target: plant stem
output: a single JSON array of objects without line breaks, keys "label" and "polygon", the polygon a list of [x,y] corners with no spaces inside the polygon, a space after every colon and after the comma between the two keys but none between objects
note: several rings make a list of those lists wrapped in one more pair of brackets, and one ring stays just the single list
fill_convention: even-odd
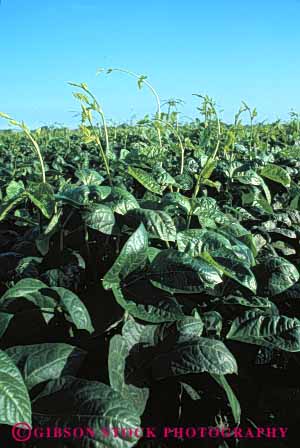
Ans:
[{"label": "plant stem", "polygon": [[[109,73],[113,71],[116,71],[130,75],[142,81],[150,90],[154,96],[156,101],[157,109],[157,116],[158,120],[161,120],[161,106],[160,99],[158,94],[152,85],[147,80],[143,78],[139,75],[135,73],[125,69],[115,68],[108,70],[108,74]],[[159,142],[160,147],[162,148],[162,142],[161,133],[159,128],[157,128],[157,131]]]}]

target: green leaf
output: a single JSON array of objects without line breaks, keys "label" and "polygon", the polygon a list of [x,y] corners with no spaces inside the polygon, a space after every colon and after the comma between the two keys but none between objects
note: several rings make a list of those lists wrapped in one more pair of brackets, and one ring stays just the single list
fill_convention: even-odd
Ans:
[{"label": "green leaf", "polygon": [[[139,439],[128,434],[128,430],[132,429],[133,435],[136,428],[140,428],[141,422],[133,403],[124,398],[117,392],[105,384],[94,381],[88,381],[67,376],[49,382],[44,389],[34,400],[33,404],[34,422],[37,427],[42,425],[74,428],[79,427],[90,428],[95,434],[90,434],[86,433],[80,441],[80,448],[89,448],[93,447],[98,448],[106,447],[111,448],[130,448],[136,445]],[[112,428],[126,428],[128,436],[123,436],[120,430],[118,437],[115,437]]]},{"label": "green leaf", "polygon": [[260,170],[260,175],[269,179],[275,182],[279,183],[285,187],[289,187],[291,183],[291,179],[290,176],[286,170],[280,166],[272,164],[269,164],[265,166]]},{"label": "green leaf", "polygon": [[23,183],[22,181],[18,181],[12,180],[8,185],[6,188],[7,199],[9,199],[25,192],[25,188]]},{"label": "green leaf", "polygon": [[182,382],[180,382],[181,386],[182,386],[186,393],[189,397],[190,398],[194,401],[200,400],[202,398],[200,392],[196,390],[190,385],[186,383]]},{"label": "green leaf", "polygon": [[213,251],[225,248],[231,249],[231,244],[229,240],[223,235],[216,232],[212,230],[202,229],[191,229],[184,231],[177,233],[177,242],[179,251],[187,253],[193,257],[200,257],[202,252],[213,252]]},{"label": "green leaf", "polygon": [[129,174],[133,177],[142,185],[148,190],[156,194],[157,194],[161,195],[165,189],[166,185],[164,186],[158,185],[156,178],[146,171],[140,168],[129,166],[128,171]]},{"label": "green leaf", "polygon": [[221,341],[217,340],[200,337],[193,337],[184,342],[178,343],[168,352],[157,356],[154,360],[152,366],[152,374],[157,381],[167,377],[195,373],[209,372],[219,375],[233,373],[237,373],[237,366],[235,358]]},{"label": "green leaf", "polygon": [[178,303],[172,298],[167,299],[163,297],[159,298],[154,297],[153,300],[143,300],[143,296],[141,293],[141,297],[133,297],[127,298],[130,293],[125,296],[120,288],[116,287],[113,287],[113,293],[118,304],[130,315],[140,320],[151,323],[172,322],[176,320],[182,319],[184,315]]},{"label": "green leaf", "polygon": [[0,300],[0,307],[1,311],[10,312],[15,314],[20,312],[39,309],[41,310],[47,323],[48,321],[48,314],[49,312],[53,314],[55,309],[58,305],[57,301],[52,297],[48,295],[52,291],[48,290],[50,292],[43,292],[43,294],[38,291],[32,293],[28,293],[21,296],[15,297],[3,296]]},{"label": "green leaf", "polygon": [[202,183],[202,185],[205,185],[211,188],[215,188],[219,193],[220,191],[222,186],[221,182],[217,181],[213,181],[209,179],[204,179]]},{"label": "green leaf", "polygon": [[27,278],[21,280],[14,285],[14,286],[7,290],[1,298],[1,301],[9,297],[10,298],[24,297],[25,296],[39,291],[40,289],[47,288],[47,285],[42,282],[39,280],[31,278]]},{"label": "green leaf", "polygon": [[167,193],[167,194],[163,196],[162,203],[163,206],[173,205],[178,208],[179,208],[184,212],[188,214],[191,212],[191,206],[190,199],[180,193],[176,192],[172,192],[174,193]]},{"label": "green leaf", "polygon": [[91,169],[85,168],[81,168],[83,169],[76,170],[75,174],[78,179],[85,185],[100,185],[104,182],[104,177],[96,171]]},{"label": "green leaf", "polygon": [[270,308],[271,306],[271,302],[266,298],[256,297],[252,297],[249,299],[247,299],[243,297],[230,295],[223,299],[222,298],[223,303],[230,305],[237,305],[245,307],[256,308]]},{"label": "green leaf", "polygon": [[71,205],[77,207],[79,207],[90,204],[90,186],[88,185],[83,185],[75,187],[70,187],[68,184],[68,188],[56,195],[56,199],[63,202]]},{"label": "green leaf", "polygon": [[31,425],[31,405],[29,395],[20,372],[11,359],[6,353],[0,350],[0,423],[12,426],[20,422],[25,422]]},{"label": "green leaf", "polygon": [[6,218],[7,214],[18,204],[23,201],[26,197],[26,193],[25,192],[21,192],[14,196],[9,199],[9,200],[1,202],[0,209],[0,221],[1,221]]},{"label": "green leaf", "polygon": [[241,414],[241,409],[240,404],[237,398],[229,384],[226,379],[224,375],[219,375],[211,374],[212,378],[223,388],[227,396],[229,403],[231,407],[235,423],[238,425],[240,424]]},{"label": "green leaf", "polygon": [[295,318],[291,318],[284,316],[263,314],[263,313],[257,310],[248,310],[241,316],[234,320],[226,337],[230,339],[257,345],[284,350],[290,352],[300,352],[300,321]]},{"label": "green leaf", "polygon": [[177,342],[181,342],[182,341],[187,340],[193,337],[200,337],[202,334],[204,326],[204,322],[202,320],[199,315],[196,317],[189,316],[185,316],[181,319],[177,321],[176,322],[176,331],[178,335],[177,338]]},{"label": "green leaf", "polygon": [[204,313],[203,312],[202,318],[204,323],[206,334],[210,336],[210,335],[219,336],[221,335],[222,327],[223,326],[222,317],[217,311],[209,311]]},{"label": "green leaf", "polygon": [[75,326],[79,330],[85,330],[89,332],[89,333],[93,333],[94,329],[91,321],[89,313],[82,301],[71,291],[67,289],[60,287],[52,287],[51,290],[56,292],[59,297],[59,301],[60,305],[63,309],[70,317]]},{"label": "green leaf", "polygon": [[43,343],[45,344],[40,344],[21,346],[17,346],[6,349],[6,353],[19,368],[23,376],[26,385],[29,390],[41,383],[52,379],[56,379],[64,375],[72,375],[76,373],[84,359],[86,352],[80,349],[64,343]]},{"label": "green leaf", "polygon": [[139,208],[139,209],[130,210],[126,215],[126,219],[129,225],[136,225],[142,222],[147,230],[153,237],[158,238],[164,241],[176,241],[176,227],[173,220],[166,212],[154,210],[146,209]]},{"label": "green leaf", "polygon": [[0,312],[0,338],[4,335],[8,327],[11,320],[14,316],[13,314]]},{"label": "green leaf", "polygon": [[221,223],[224,219],[224,215],[219,208],[215,199],[210,197],[200,197],[202,198],[197,198],[192,201],[193,215],[198,216],[199,221],[202,227],[215,227],[215,223]]},{"label": "green leaf", "polygon": [[133,195],[126,190],[122,188],[118,187],[114,187],[111,189],[111,193],[106,200],[105,204],[109,206],[113,211],[119,214],[124,215],[130,210],[137,208],[139,208],[139,204]]},{"label": "green leaf", "polygon": [[115,218],[112,210],[108,207],[102,204],[97,204],[99,205],[90,206],[88,210],[83,212],[82,216],[87,226],[102,233],[109,235],[111,234],[115,224]]},{"label": "green leaf", "polygon": [[55,198],[53,190],[51,185],[47,183],[38,183],[40,184],[32,185],[27,192],[27,194],[30,199],[39,209],[46,218],[50,219],[54,213],[55,203]]},{"label": "green leaf", "polygon": [[234,253],[228,254],[232,256],[219,256],[215,253],[213,258],[209,253],[206,252],[202,254],[202,258],[212,265],[214,268],[218,270],[225,275],[243,286],[247,288],[254,293],[256,293],[257,287],[256,279],[254,275],[246,264],[237,259],[233,258]]},{"label": "green leaf", "polygon": [[261,271],[263,274],[260,289],[266,296],[274,296],[281,293],[289,288],[295,284],[299,279],[299,273],[296,267],[291,263],[285,259],[281,257],[277,256],[271,256],[266,259],[264,259]]},{"label": "green leaf", "polygon": [[185,191],[191,190],[193,187],[193,183],[194,185],[193,179],[189,174],[185,173],[178,175],[175,178],[176,183],[175,186],[176,186],[182,190]]},{"label": "green leaf", "polygon": [[196,293],[203,291],[206,288],[212,288],[222,281],[219,271],[203,260],[198,258],[194,259],[187,254],[179,252],[172,249],[161,251],[155,258],[151,264],[149,273],[152,283],[156,286],[171,292]]},{"label": "green leaf", "polygon": [[210,177],[217,165],[217,161],[210,159],[208,159],[202,170],[200,174],[200,177],[203,179],[209,179]]},{"label": "green leaf", "polygon": [[108,365],[110,384],[113,389],[121,395],[124,399],[133,403],[138,415],[142,415],[144,413],[149,395],[149,388],[138,388],[131,384],[126,383],[127,379],[125,375],[126,359],[129,355],[129,347],[127,342],[123,336],[119,335],[115,335],[110,341],[109,350]]},{"label": "green leaf", "polygon": [[225,275],[238,283],[253,292],[256,293],[257,284],[254,275],[246,265],[240,261],[233,258],[216,256],[212,257],[208,252],[204,252],[201,257],[205,260],[215,268]]},{"label": "green leaf", "polygon": [[147,258],[148,239],[148,235],[143,224],[141,224],[138,228],[131,236],[125,244],[110,270],[105,275],[103,279],[103,287],[106,289],[110,289],[114,286],[119,284],[124,279],[132,272],[141,268],[144,264]]},{"label": "green leaf", "polygon": [[261,186],[265,194],[268,204],[271,204],[271,195],[270,191],[268,187],[261,176],[260,176],[253,170],[249,170],[245,171],[241,171],[243,172],[238,171],[234,176],[234,179],[239,181],[240,183],[248,185],[257,186]]}]

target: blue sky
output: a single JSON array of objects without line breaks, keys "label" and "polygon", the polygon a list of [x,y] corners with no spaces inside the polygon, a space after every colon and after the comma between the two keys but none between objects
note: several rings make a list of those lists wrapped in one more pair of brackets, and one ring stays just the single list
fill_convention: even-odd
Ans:
[{"label": "blue sky", "polygon": [[170,0],[133,1],[69,0],[2,0],[0,7],[0,111],[5,111],[35,127],[45,124],[58,123],[73,126],[79,122],[79,118],[74,115],[79,109],[67,81],[87,82],[99,99],[108,119],[119,121],[129,120],[135,115],[139,117],[155,111],[155,101],[146,89],[138,90],[134,79],[121,74],[95,76],[99,67],[116,67],[125,68],[148,76],[163,100],[173,97],[183,99],[185,103],[181,114],[185,116],[195,116],[197,101],[192,93],[203,93],[214,97],[223,112],[223,118],[229,122],[243,100],[258,108],[259,120],[281,118],[286,119],[290,110],[300,111],[300,29],[299,24],[300,0],[209,0]]}]

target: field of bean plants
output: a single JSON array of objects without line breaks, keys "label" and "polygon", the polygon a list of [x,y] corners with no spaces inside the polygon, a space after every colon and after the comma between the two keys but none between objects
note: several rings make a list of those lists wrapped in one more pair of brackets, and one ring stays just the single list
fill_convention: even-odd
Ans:
[{"label": "field of bean plants", "polygon": [[[0,442],[14,443],[11,431],[16,423],[25,422],[33,428],[59,427],[91,429],[70,439],[27,437],[28,427],[21,428],[22,440],[17,446],[32,447],[130,448],[201,447],[210,448],[289,447],[300,418],[300,280],[300,116],[293,111],[288,122],[261,123],[257,111],[243,102],[230,124],[223,122],[213,98],[196,93],[198,118],[186,123],[180,120],[181,100],[162,101],[147,77],[119,69],[126,76],[136,77],[137,87],[153,95],[154,114],[132,124],[109,125],[100,101],[85,83],[70,83],[70,92],[81,115],[77,128],[48,127],[32,130],[18,117],[12,117],[2,110],[0,118],[7,128],[0,133]],[[186,428],[210,428],[227,436],[201,439]],[[258,427],[288,428],[286,436],[273,439],[266,433],[258,435]],[[152,428],[156,437],[137,437],[136,428]],[[111,68],[100,76],[113,76]],[[242,429],[238,438],[233,428]],[[173,428],[184,428],[181,434]]]}]

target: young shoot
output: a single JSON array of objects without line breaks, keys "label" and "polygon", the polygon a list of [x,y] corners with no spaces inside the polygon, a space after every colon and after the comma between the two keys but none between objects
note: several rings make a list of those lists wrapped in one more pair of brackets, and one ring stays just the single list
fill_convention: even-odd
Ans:
[{"label": "young shoot", "polygon": [[[257,111],[255,107],[253,110],[243,101],[241,105],[245,108],[243,109],[249,113],[250,123],[250,136],[249,145],[250,155],[252,155],[253,146],[254,130],[254,120],[257,116]],[[257,155],[255,152],[255,156]]]},{"label": "young shoot", "polygon": [[[81,114],[82,118],[82,122],[81,129],[87,141],[94,141],[99,149],[100,156],[103,161],[110,185],[112,185],[112,178],[111,176],[108,158],[110,155],[110,149],[108,133],[108,129],[104,113],[102,108],[100,104],[92,92],[88,88],[87,84],[83,83],[77,83],[69,82],[70,85],[79,88],[86,93],[77,92],[72,94],[76,99],[80,101],[82,113]],[[101,118],[103,126],[105,139],[106,151],[104,151],[101,141],[101,137],[98,130],[96,128],[93,123],[93,119],[92,112],[96,112]],[[85,123],[88,123],[89,127],[85,126]]]},{"label": "young shoot", "polygon": [[[159,96],[157,92],[150,82],[146,80],[148,79],[146,75],[139,75],[131,71],[125,69],[117,68],[110,68],[106,70],[106,73],[109,74],[113,72],[118,72],[127,74],[136,78],[137,80],[138,88],[140,89],[145,85],[148,87],[154,96],[155,98],[157,111],[156,109],[156,116],[159,122],[160,120],[161,122],[161,104]],[[160,147],[162,148],[162,142],[160,125],[158,122],[158,126],[156,126],[159,142]],[[97,71],[97,75],[105,71],[104,69],[100,69]]]},{"label": "young shoot", "polygon": [[38,143],[32,135],[32,134],[29,128],[24,122],[20,122],[11,117],[7,114],[2,112],[0,112],[0,117],[6,120],[9,124],[18,128],[22,130],[32,145],[35,153],[37,154],[41,169],[42,183],[46,183],[46,178],[45,167],[42,155],[41,150]]}]

